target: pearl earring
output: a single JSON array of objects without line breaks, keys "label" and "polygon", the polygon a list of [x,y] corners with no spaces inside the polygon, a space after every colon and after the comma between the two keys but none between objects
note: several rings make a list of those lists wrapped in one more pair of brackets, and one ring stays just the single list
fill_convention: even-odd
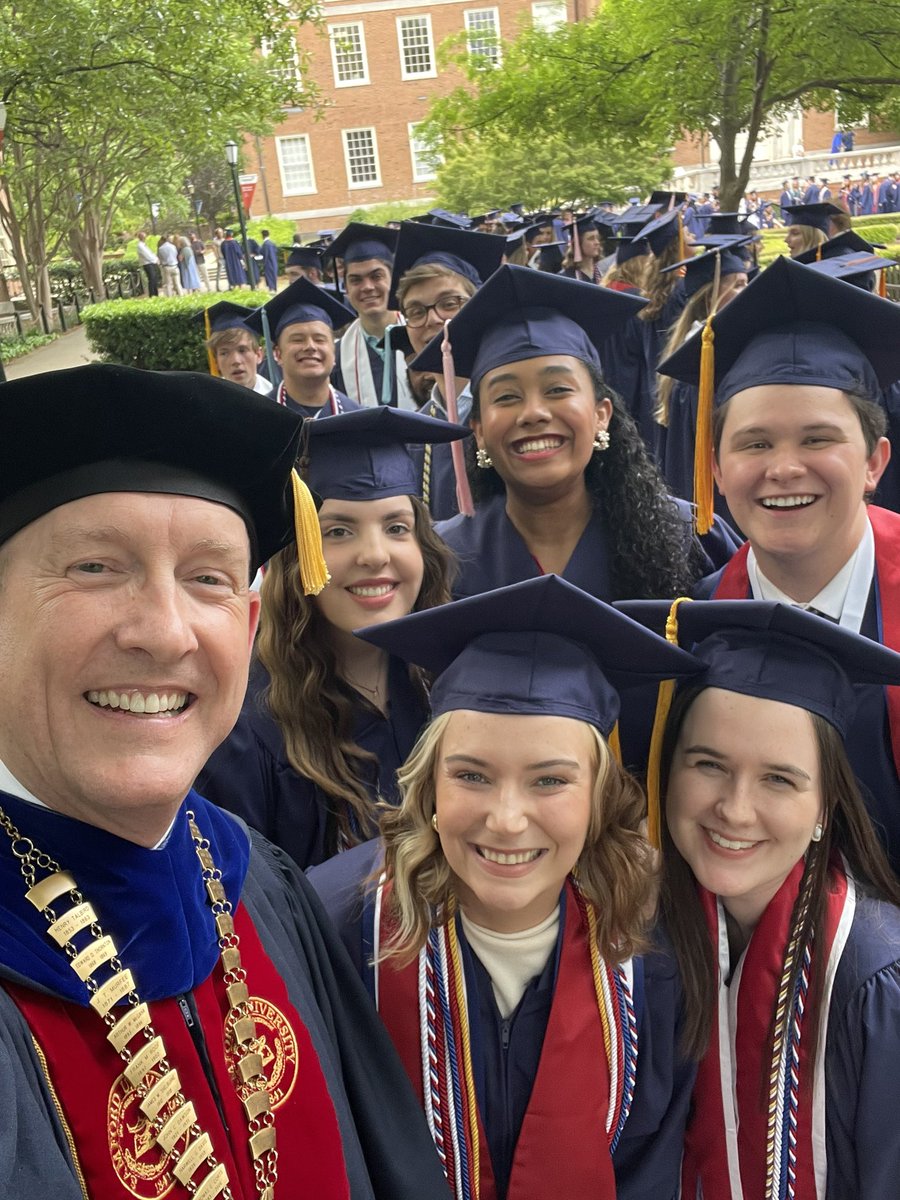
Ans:
[{"label": "pearl earring", "polygon": [[822,823],[816,822],[812,836],[812,841],[817,842],[821,841],[824,831],[824,827]]},{"label": "pearl earring", "polygon": [[610,444],[610,437],[609,432],[605,429],[597,430],[593,443],[593,449],[595,453],[607,450]]}]

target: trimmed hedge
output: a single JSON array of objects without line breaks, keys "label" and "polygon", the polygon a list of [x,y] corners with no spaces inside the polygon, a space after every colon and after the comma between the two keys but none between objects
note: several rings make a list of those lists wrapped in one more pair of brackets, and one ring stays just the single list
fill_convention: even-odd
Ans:
[{"label": "trimmed hedge", "polygon": [[91,347],[104,361],[153,370],[187,370],[206,371],[208,367],[203,324],[190,318],[223,299],[254,308],[272,298],[270,292],[254,292],[238,289],[233,291],[176,297],[107,301],[86,307],[81,313]]}]

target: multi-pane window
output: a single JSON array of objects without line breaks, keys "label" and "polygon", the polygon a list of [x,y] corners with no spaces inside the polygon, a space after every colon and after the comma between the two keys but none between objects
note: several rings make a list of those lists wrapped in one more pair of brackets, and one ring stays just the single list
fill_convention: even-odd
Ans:
[{"label": "multi-pane window", "polygon": [[282,190],[284,195],[311,193],[317,192],[308,135],[298,135],[276,138],[276,148],[282,183]]},{"label": "multi-pane window", "polygon": [[500,65],[499,16],[497,7],[488,9],[469,10],[464,13],[467,33],[468,49],[470,54],[481,56],[493,65]]},{"label": "multi-pane window", "polygon": [[403,79],[436,75],[430,15],[398,18],[397,23],[401,63],[401,74]]},{"label": "multi-pane window", "polygon": [[551,32],[565,24],[567,20],[567,9],[565,0],[534,0],[531,6],[532,12],[532,22],[535,27],[546,32]]},{"label": "multi-pane window", "polygon": [[380,174],[378,160],[376,136],[374,128],[360,128],[343,131],[344,152],[349,187],[375,187],[380,185]]},{"label": "multi-pane window", "polygon": [[412,177],[414,182],[426,182],[435,179],[437,166],[440,159],[416,133],[417,123],[408,123],[411,160],[412,164]]},{"label": "multi-pane window", "polygon": [[302,77],[299,51],[296,42],[292,43],[289,61],[278,62],[275,57],[273,44],[269,39],[263,38],[261,44],[261,53],[263,58],[272,60],[267,64],[270,75],[299,90],[302,85]]},{"label": "multi-pane window", "polygon": [[351,22],[328,26],[335,82],[336,87],[352,86],[369,82],[364,31],[361,22]]}]

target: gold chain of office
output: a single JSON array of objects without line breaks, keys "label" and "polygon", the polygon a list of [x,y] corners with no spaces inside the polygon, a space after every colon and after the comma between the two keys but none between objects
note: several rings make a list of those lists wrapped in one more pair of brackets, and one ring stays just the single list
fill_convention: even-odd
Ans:
[{"label": "gold chain of office", "polygon": [[[12,852],[19,864],[27,889],[26,898],[48,921],[47,935],[67,954],[72,969],[89,989],[90,1004],[108,1028],[107,1038],[124,1063],[124,1075],[138,1094],[140,1109],[149,1122],[154,1143],[173,1159],[173,1174],[194,1200],[234,1200],[226,1166],[215,1158],[211,1137],[198,1124],[193,1103],[184,1096],[176,1069],[170,1064],[162,1037],[154,1029],[148,1005],[139,998],[131,971],[123,967],[112,939],[104,934],[92,905],[86,901],[74,877],[20,833],[4,810],[0,807],[0,826],[10,839]],[[215,922],[229,1012],[225,1024],[232,1024],[237,1059],[232,1076],[248,1122],[248,1137],[259,1200],[273,1200],[277,1174],[277,1154],[274,1118],[260,1054],[253,1049],[258,1030],[249,1010],[249,994],[233,920],[232,906],[225,893],[221,872],[210,854],[210,844],[198,828],[193,811],[187,812],[190,831]],[[94,939],[79,952],[71,940],[86,928]],[[92,976],[107,963],[112,975],[100,986]],[[54,906],[66,897],[70,905],[60,914]]]}]

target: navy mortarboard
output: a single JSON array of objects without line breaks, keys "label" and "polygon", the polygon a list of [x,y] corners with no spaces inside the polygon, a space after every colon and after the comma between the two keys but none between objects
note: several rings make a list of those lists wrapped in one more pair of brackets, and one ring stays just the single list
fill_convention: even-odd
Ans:
[{"label": "navy mortarboard", "polygon": [[386,227],[372,225],[351,221],[325,249],[325,258],[342,259],[345,267],[351,263],[376,259],[391,264],[397,240],[397,231]]},{"label": "navy mortarboard", "polygon": [[735,238],[730,248],[714,248],[662,269],[664,274],[684,269],[684,292],[686,297],[691,297],[703,287],[712,283],[718,270],[720,278],[730,275],[747,273],[747,261],[734,251],[743,244],[743,239]]},{"label": "navy mortarboard", "polygon": [[430,697],[434,716],[453,710],[561,716],[589,722],[608,737],[617,721],[620,707],[618,689],[696,673],[700,666],[693,657],[582,590],[551,574],[358,631],[357,636],[437,675]]},{"label": "navy mortarboard", "polygon": [[689,198],[686,192],[662,190],[656,190],[651,193],[648,202],[649,205],[659,205],[667,209],[673,209],[681,205]]},{"label": "navy mortarboard", "polygon": [[640,239],[647,242],[652,252],[658,257],[669,244],[675,239],[679,239],[680,258],[684,259],[684,229],[682,216],[679,209],[673,208],[659,215],[641,229],[639,235]]},{"label": "navy mortarboard", "polygon": [[828,201],[783,207],[783,212],[790,217],[790,225],[796,225],[807,226],[828,235],[830,230],[829,221],[831,217],[845,215],[845,210]]},{"label": "navy mortarboard", "polygon": [[[568,355],[600,367],[599,345],[644,306],[644,300],[604,288],[507,264],[500,268],[449,324],[447,331],[452,350],[456,374],[470,379],[473,393],[485,372],[499,365],[547,355]],[[442,368],[441,336],[437,336],[411,364],[412,369],[437,372]]]},{"label": "navy mortarboard", "polygon": [[436,263],[444,266],[465,278],[478,287],[496,270],[507,250],[506,236],[472,232],[447,226],[423,225],[416,222],[403,221],[399,233],[394,262],[389,305],[397,308],[396,292],[403,275],[412,268],[421,264]]},{"label": "navy mortarboard", "polygon": [[421,471],[406,446],[447,443],[470,437],[471,429],[424,415],[382,406],[328,417],[307,423],[304,429],[304,448],[300,456],[301,469],[310,488],[324,499],[366,501],[398,496],[420,495]]},{"label": "navy mortarboard", "polygon": [[211,332],[221,332],[227,329],[241,327],[245,324],[246,319],[254,310],[250,307],[223,300],[204,308],[198,313],[192,315],[191,321],[199,324],[205,328],[207,338]]},{"label": "navy mortarboard", "polygon": [[248,328],[261,335],[265,333],[266,324],[273,340],[277,340],[281,332],[291,324],[313,322],[322,322],[334,329],[339,329],[354,319],[355,314],[348,308],[333,298],[325,289],[318,287],[305,278],[299,278],[251,314],[246,321]]}]

